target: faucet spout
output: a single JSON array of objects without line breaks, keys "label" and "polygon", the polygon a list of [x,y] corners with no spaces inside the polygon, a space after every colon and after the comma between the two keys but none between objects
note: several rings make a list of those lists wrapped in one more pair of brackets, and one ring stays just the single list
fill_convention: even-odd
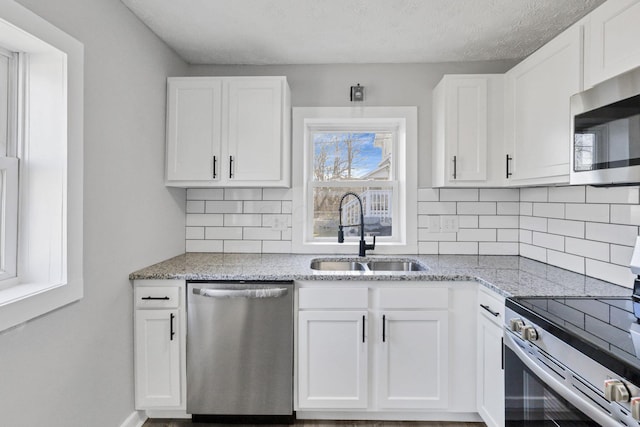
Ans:
[{"label": "faucet spout", "polygon": [[[373,244],[367,244],[364,237],[364,214],[362,200],[355,192],[347,192],[341,197],[339,207],[339,216],[338,239],[338,243],[344,243],[344,227],[360,227],[359,256],[362,257],[366,256],[366,250],[371,250],[375,249],[375,234],[373,237]],[[352,224],[342,225],[342,207],[344,199],[349,196],[354,196],[358,201],[360,209],[360,224]]]}]

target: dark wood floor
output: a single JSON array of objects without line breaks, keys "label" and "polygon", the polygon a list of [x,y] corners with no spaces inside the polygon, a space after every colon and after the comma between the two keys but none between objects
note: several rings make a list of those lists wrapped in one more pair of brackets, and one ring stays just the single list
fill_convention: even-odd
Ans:
[{"label": "dark wood floor", "polygon": [[[388,421],[333,421],[297,420],[293,427],[486,427],[485,423],[445,422],[410,422]],[[228,424],[192,423],[191,420],[165,419],[151,419],[146,421],[143,427],[292,427],[289,425],[250,425]]]}]

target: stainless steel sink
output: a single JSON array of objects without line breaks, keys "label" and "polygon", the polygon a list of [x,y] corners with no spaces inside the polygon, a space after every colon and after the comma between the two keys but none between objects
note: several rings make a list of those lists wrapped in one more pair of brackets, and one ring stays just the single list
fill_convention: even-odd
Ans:
[{"label": "stainless steel sink", "polygon": [[366,261],[344,260],[332,260],[316,259],[311,262],[310,268],[315,270],[324,271],[356,271],[365,272],[369,271],[374,272],[391,272],[414,271],[426,271],[427,269],[423,264],[413,260],[372,260]]},{"label": "stainless steel sink", "polygon": [[325,271],[367,271],[368,269],[365,264],[355,261],[341,261],[319,260],[313,260],[311,263],[311,269]]}]

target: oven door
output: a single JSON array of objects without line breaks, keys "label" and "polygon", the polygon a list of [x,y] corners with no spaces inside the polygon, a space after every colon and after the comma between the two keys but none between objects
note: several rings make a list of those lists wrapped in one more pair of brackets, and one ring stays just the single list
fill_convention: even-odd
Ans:
[{"label": "oven door", "polygon": [[542,360],[529,351],[533,348],[526,342],[522,341],[509,332],[505,332],[505,426],[509,427],[522,426],[558,426],[562,427],[569,426],[575,427],[588,426],[620,426],[620,424],[609,415],[607,409],[584,395],[579,395],[566,384],[567,377],[571,374],[563,376],[563,372],[548,361]]}]

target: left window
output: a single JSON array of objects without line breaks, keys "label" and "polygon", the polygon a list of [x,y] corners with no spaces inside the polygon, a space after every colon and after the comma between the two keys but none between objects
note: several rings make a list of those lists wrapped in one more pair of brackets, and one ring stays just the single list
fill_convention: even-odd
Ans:
[{"label": "left window", "polygon": [[82,259],[83,213],[82,202],[83,180],[83,77],[84,49],[82,44],[13,0],[0,0],[0,331],[20,324],[80,299],[83,295]]}]

